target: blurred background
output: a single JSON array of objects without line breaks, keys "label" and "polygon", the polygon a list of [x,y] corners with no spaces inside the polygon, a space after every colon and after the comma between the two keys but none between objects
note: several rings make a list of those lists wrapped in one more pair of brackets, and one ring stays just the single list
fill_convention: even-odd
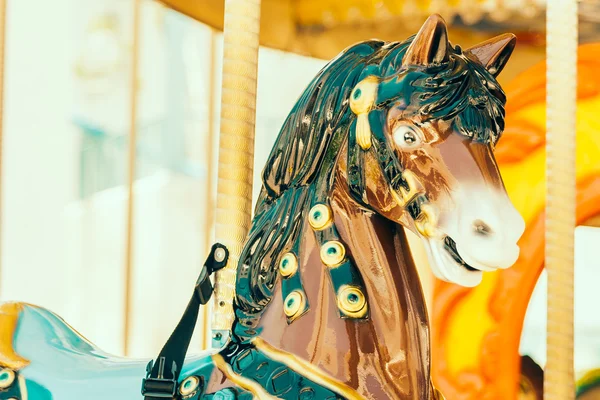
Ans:
[{"label": "blurred background", "polygon": [[[7,7],[6,83],[5,108],[2,270],[0,278],[0,299],[31,302],[53,310],[100,347],[117,354],[123,352],[127,189],[130,75],[133,1],[107,0],[96,2],[18,0]],[[207,163],[211,150],[217,158],[222,46],[222,34],[154,1],[144,1],[142,7],[138,92],[139,102],[135,192],[131,328],[131,356],[151,356],[160,349],[182,314],[213,239],[212,228],[206,229],[210,196],[217,187],[208,188],[208,174],[216,175],[216,166]],[[255,195],[260,188],[260,172],[281,124],[304,87],[326,62],[266,48],[260,54],[256,144]],[[211,134],[215,148],[208,148]]]},{"label": "blurred background", "polygon": [[[5,93],[2,187],[2,221],[0,299],[30,302],[53,310],[94,343],[109,352],[123,354],[124,334],[131,338],[128,356],[155,357],[181,316],[212,241],[216,179],[222,46],[223,2],[173,0],[167,5],[151,0],[142,1],[139,81],[130,82],[133,0],[20,0],[8,2],[6,25]],[[259,67],[255,151],[255,197],[260,187],[260,173],[281,125],[305,86],[330,58],[354,42],[375,37],[387,40],[403,40],[415,33],[427,16],[426,7],[415,1],[358,1],[308,0],[288,1],[264,0]],[[485,1],[448,1],[442,15],[450,24],[450,41],[466,47],[508,30],[518,35],[518,47],[499,81],[518,95],[519,78],[538,74],[545,57],[544,1],[525,0]],[[576,231],[576,370],[583,372],[600,366],[600,323],[597,288],[600,283],[600,261],[596,251],[600,238],[599,219],[587,218]],[[545,362],[545,275],[543,271],[534,289],[527,287],[526,318],[514,324],[517,330],[523,324],[519,353],[530,356],[542,369]],[[129,99],[132,88],[138,90],[137,144],[133,242],[133,275],[128,286],[125,275],[128,137],[130,113]],[[528,183],[527,153],[519,158],[504,156],[508,180],[520,171],[520,184],[507,183],[510,194],[532,209],[530,221],[535,221],[544,203],[535,202],[544,183]],[[586,146],[581,157],[582,180],[599,177],[596,152],[599,148],[600,125],[584,109],[581,113]],[[600,7],[595,1],[581,1],[580,43],[595,44],[600,36]],[[435,298],[438,285],[430,275],[419,243],[412,241],[436,329]],[[466,332],[490,327],[490,317],[467,306],[455,324]],[[525,108],[543,133],[543,100],[507,110],[509,117]],[[191,349],[201,351],[209,326],[199,328]],[[124,328],[126,289],[132,292],[129,331]],[[479,358],[480,349],[474,345],[467,357]],[[508,140],[503,154],[510,154],[516,142]],[[594,91],[588,109],[600,106]],[[592,73],[587,86],[600,87]],[[600,189],[593,189],[592,199],[600,199]],[[543,138],[533,150],[543,152]]]}]

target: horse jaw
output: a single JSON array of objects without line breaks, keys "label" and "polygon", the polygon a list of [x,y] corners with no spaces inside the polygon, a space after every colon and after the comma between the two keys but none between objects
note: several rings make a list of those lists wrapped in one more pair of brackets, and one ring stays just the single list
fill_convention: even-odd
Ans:
[{"label": "horse jaw", "polygon": [[450,210],[446,210],[440,221],[437,234],[432,237],[423,237],[431,269],[435,276],[440,279],[467,287],[477,286],[482,281],[483,273],[508,268],[516,262],[519,256],[518,242],[526,227],[523,219],[511,203],[505,191],[491,188],[484,185],[470,185],[454,192],[452,202],[457,206]]},{"label": "horse jaw", "polygon": [[483,276],[483,270],[469,270],[459,263],[455,261],[445,249],[443,240],[429,238],[424,240],[430,267],[434,275],[439,279],[466,287],[474,287],[481,283]]}]

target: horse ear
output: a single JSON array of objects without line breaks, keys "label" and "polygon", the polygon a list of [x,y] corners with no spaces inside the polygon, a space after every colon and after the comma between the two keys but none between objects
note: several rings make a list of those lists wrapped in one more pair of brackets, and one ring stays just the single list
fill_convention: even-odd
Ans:
[{"label": "horse ear", "polygon": [[516,36],[510,33],[506,33],[483,42],[470,48],[466,51],[474,55],[489,72],[495,77],[499,75],[510,57],[516,45]]},{"label": "horse ear", "polygon": [[427,19],[417,34],[407,51],[402,62],[403,66],[416,65],[427,66],[433,64],[439,64],[448,61],[448,52],[449,46],[447,28],[444,20],[440,15],[434,14]]}]

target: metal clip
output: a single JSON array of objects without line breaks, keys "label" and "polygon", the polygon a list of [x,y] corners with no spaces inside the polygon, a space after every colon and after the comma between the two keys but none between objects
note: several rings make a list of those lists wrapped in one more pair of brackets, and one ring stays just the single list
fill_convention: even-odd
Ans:
[{"label": "metal clip", "polygon": [[200,303],[204,305],[209,301],[213,293],[214,289],[210,280],[210,276],[215,272],[225,267],[227,263],[229,255],[228,249],[223,245],[218,243],[212,246],[211,252],[204,265],[204,267],[196,283],[196,294]]},{"label": "metal clip", "polygon": [[[153,362],[151,359],[146,368],[147,375],[145,379],[142,380],[142,385],[141,394],[146,397],[162,399],[174,399],[177,391],[177,380],[174,378],[168,379],[164,378],[165,357],[160,357],[158,361],[159,362],[158,375],[155,379],[151,377],[153,366]],[[172,377],[176,376],[177,368],[175,362],[173,362],[171,372]]]}]

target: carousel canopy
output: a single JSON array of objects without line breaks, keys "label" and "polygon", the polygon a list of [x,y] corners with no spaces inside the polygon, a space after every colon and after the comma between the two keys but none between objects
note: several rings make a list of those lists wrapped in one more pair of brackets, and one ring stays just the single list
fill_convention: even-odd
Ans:
[{"label": "carousel canopy", "polygon": [[[392,41],[403,40],[416,32],[427,16],[437,12],[444,17],[450,27],[452,41],[468,47],[501,33],[510,32],[517,34],[519,42],[515,55],[518,62],[513,61],[503,73],[500,80],[509,80],[529,66],[543,59],[544,55],[545,21],[545,0],[324,0],[262,0],[260,41],[263,46],[323,59],[331,59],[347,46],[366,39],[375,38]],[[218,30],[222,30],[224,22],[224,0],[157,0],[167,6]],[[580,37],[582,42],[594,41],[600,37],[600,4],[594,0],[581,0],[579,9],[580,15]]]},{"label": "carousel canopy", "polygon": [[[326,59],[333,57],[342,49],[357,41],[375,37],[387,40],[401,40],[414,33],[428,16],[434,13],[440,13],[452,27],[454,40],[469,45],[500,32],[506,31],[507,26],[514,27],[521,31],[527,31],[529,42],[532,34],[543,41],[544,17],[543,0],[363,0],[262,0],[261,25],[261,44],[270,47]],[[167,6],[219,30],[223,29],[224,13],[224,0],[158,0]]]}]

